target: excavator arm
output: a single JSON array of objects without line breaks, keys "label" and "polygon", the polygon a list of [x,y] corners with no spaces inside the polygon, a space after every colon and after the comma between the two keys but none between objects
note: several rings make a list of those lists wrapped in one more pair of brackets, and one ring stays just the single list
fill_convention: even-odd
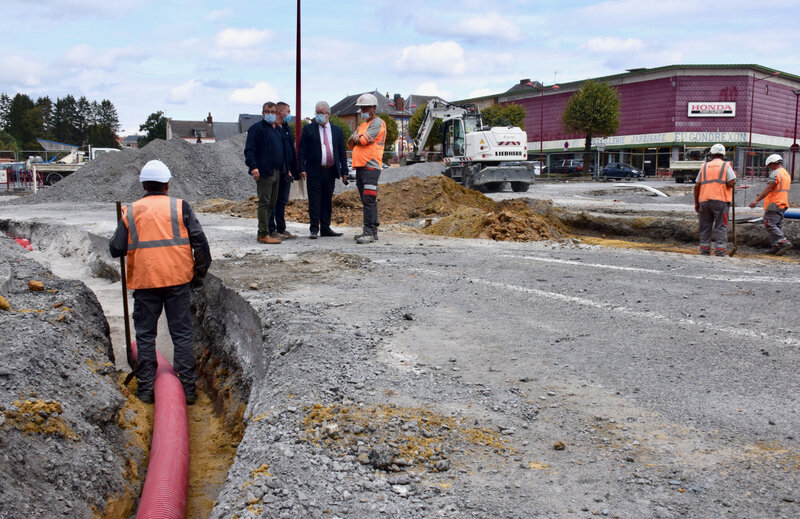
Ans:
[{"label": "excavator arm", "polygon": [[409,158],[412,161],[420,161],[422,153],[432,130],[435,120],[447,121],[453,119],[461,119],[465,114],[478,113],[477,108],[472,105],[464,106],[453,105],[437,99],[432,99],[426,106],[422,121],[416,136],[412,142],[413,146]]}]

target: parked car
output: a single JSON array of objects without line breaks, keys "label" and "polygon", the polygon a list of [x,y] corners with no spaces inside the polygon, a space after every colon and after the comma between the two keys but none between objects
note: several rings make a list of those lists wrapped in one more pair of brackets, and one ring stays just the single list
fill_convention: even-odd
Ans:
[{"label": "parked car", "polygon": [[[577,159],[568,159],[566,160],[560,160],[551,165],[549,169],[545,167],[545,172],[555,173],[576,174],[578,175],[583,174],[584,170],[583,160]],[[590,166],[589,172],[594,172],[594,166]]]},{"label": "parked car", "polygon": [[530,161],[532,164],[533,170],[535,175],[538,176],[540,175],[543,169],[543,165],[541,161],[536,160],[534,161]]},{"label": "parked car", "polygon": [[644,172],[628,164],[616,162],[611,162],[604,167],[601,172],[601,178],[604,180],[612,178],[620,178],[631,179],[633,178],[644,179]]}]

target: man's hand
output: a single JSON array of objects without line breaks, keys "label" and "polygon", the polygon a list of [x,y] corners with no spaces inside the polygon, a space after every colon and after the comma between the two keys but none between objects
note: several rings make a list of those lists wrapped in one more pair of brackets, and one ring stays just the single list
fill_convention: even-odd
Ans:
[{"label": "man's hand", "polygon": [[749,204],[750,209],[751,208],[755,208],[758,202],[759,201],[755,200]]},{"label": "man's hand", "polygon": [[307,178],[307,174],[305,171],[301,171],[299,174],[299,176],[300,180],[304,180]]},{"label": "man's hand", "polygon": [[346,174],[345,174],[341,176],[342,181],[344,185],[349,185],[348,175]]},{"label": "man's hand", "polygon": [[353,134],[348,138],[347,142],[348,146],[352,147],[358,144],[358,136],[357,134]]},{"label": "man's hand", "polygon": [[695,212],[698,213],[699,213],[700,205],[697,201],[695,204]]},{"label": "man's hand", "polygon": [[256,167],[255,169],[251,170],[251,174],[255,181],[259,180],[260,176],[259,171]]}]

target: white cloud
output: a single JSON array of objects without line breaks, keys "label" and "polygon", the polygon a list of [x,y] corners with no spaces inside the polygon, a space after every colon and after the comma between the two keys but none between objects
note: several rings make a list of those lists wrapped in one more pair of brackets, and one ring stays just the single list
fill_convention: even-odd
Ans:
[{"label": "white cloud", "polygon": [[277,90],[266,82],[258,82],[250,88],[235,89],[227,100],[232,103],[240,104],[255,105],[259,106],[269,100],[275,101],[279,98]]},{"label": "white cloud", "polygon": [[232,8],[226,8],[220,9],[213,10],[208,13],[205,18],[208,21],[214,21],[232,16],[234,12]]},{"label": "white cloud", "polygon": [[177,104],[185,104],[195,98],[200,87],[202,86],[200,82],[194,79],[191,79],[183,84],[175,87],[171,89],[166,100],[170,103]]},{"label": "white cloud", "polygon": [[438,75],[456,75],[464,73],[466,68],[463,48],[459,44],[453,41],[435,42],[428,45],[408,46],[403,49],[401,57],[395,63],[396,67],[405,73],[418,73]]},{"label": "white cloud", "polygon": [[429,22],[425,23],[425,31],[430,32],[432,28],[435,34],[439,34],[467,39],[497,40],[506,41],[518,41],[522,39],[522,32],[517,24],[510,19],[495,12],[463,19],[451,25],[436,24]]},{"label": "white cloud", "polygon": [[479,88],[472,91],[468,93],[466,97],[469,98],[480,97],[494,94],[498,91],[496,89],[484,88]]},{"label": "white cloud", "polygon": [[451,91],[439,89],[435,82],[427,82],[421,84],[414,89],[414,94],[420,95],[431,96],[437,96],[441,98],[446,100],[451,99],[453,95]]},{"label": "white cloud", "polygon": [[633,38],[628,38],[624,39],[612,36],[606,37],[599,36],[590,39],[580,47],[591,52],[600,53],[629,53],[642,51],[645,47],[645,43],[641,40]]},{"label": "white cloud", "polygon": [[145,54],[140,50],[133,47],[114,48],[103,51],[99,51],[87,44],[79,44],[68,49],[62,57],[61,63],[71,67],[83,69],[102,69],[109,70],[118,66],[121,62],[128,61],[141,61],[146,58]]},{"label": "white cloud", "polygon": [[6,57],[0,57],[0,84],[16,85],[26,87],[35,87],[41,85],[44,77],[46,73],[46,69],[34,60],[27,59],[17,56],[8,56]]},{"label": "white cloud", "polygon": [[267,41],[271,36],[270,31],[266,30],[226,28],[215,35],[215,42],[218,49],[247,49],[255,47]]}]

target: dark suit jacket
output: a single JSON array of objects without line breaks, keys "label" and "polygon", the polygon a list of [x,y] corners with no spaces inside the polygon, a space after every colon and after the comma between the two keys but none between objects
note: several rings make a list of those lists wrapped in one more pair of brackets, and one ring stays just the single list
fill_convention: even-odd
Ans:
[{"label": "dark suit jacket", "polygon": [[[322,161],[321,144],[318,123],[313,122],[303,127],[299,147],[299,156],[300,170],[310,174],[319,173]],[[333,154],[333,168],[335,168],[336,177],[341,177],[348,174],[347,160],[345,144],[342,130],[329,122],[331,126],[331,130]]]}]

